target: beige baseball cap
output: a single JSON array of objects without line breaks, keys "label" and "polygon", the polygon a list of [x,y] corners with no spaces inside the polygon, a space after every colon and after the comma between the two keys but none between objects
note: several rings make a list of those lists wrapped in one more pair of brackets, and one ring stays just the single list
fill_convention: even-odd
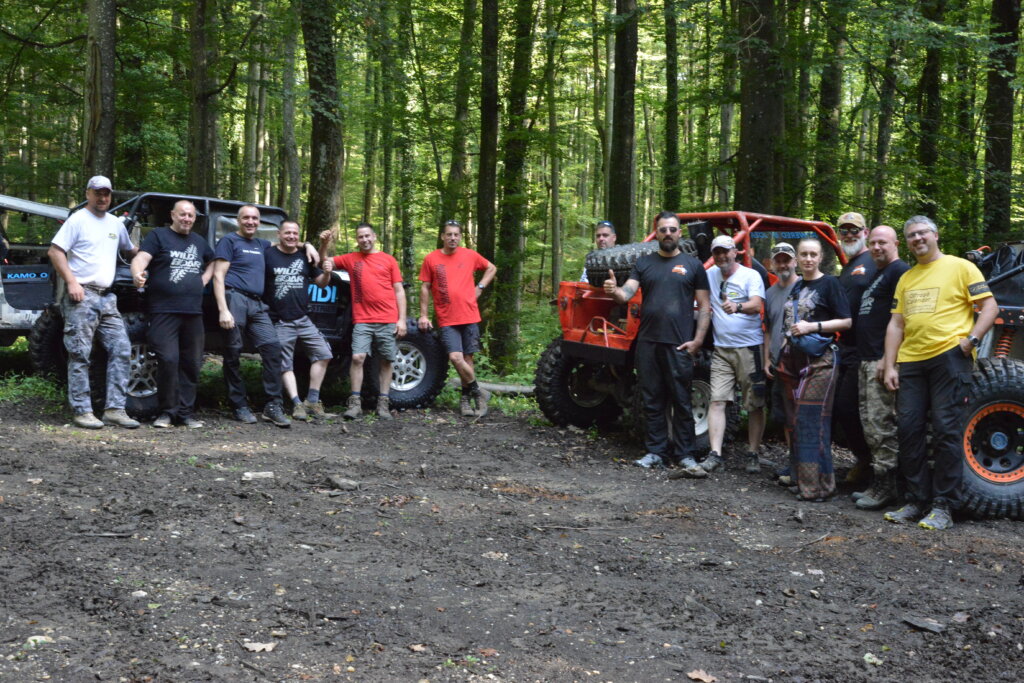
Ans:
[{"label": "beige baseball cap", "polygon": [[837,227],[840,227],[844,225],[852,225],[857,227],[862,230],[866,228],[866,222],[862,214],[855,212],[847,212],[840,216],[837,222]]}]

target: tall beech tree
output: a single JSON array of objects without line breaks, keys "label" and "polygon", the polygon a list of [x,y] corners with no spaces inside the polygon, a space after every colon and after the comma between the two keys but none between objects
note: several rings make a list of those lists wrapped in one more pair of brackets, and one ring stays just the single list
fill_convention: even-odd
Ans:
[{"label": "tall beech tree", "polygon": [[984,234],[988,238],[1005,239],[1010,237],[1011,227],[1014,100],[1014,82],[1016,71],[1021,0],[992,0],[991,15],[991,27],[992,39],[996,47],[991,56],[987,77],[987,94],[984,110],[985,121]]},{"label": "tall beech tree", "polygon": [[611,127],[610,158],[606,176],[607,216],[623,237],[628,242],[634,233],[635,213],[634,150],[635,144],[635,99],[638,27],[638,12],[636,0],[616,0],[615,61],[614,88],[614,108]]}]

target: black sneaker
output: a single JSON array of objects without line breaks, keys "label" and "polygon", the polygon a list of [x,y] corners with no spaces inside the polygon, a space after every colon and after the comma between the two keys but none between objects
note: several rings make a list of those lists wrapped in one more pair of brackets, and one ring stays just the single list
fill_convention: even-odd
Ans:
[{"label": "black sneaker", "polygon": [[291,421],[284,412],[282,404],[276,401],[272,401],[267,403],[262,413],[262,418],[267,421],[272,423],[281,428],[287,428],[291,426]]},{"label": "black sneaker", "polygon": [[706,472],[710,473],[722,465],[722,459],[717,451],[710,451],[704,461],[699,464]]},{"label": "black sneaker", "polygon": [[761,471],[758,454],[750,451],[747,455],[747,463],[745,467],[746,473],[755,474],[759,473]]},{"label": "black sneaker", "polygon": [[233,416],[235,420],[247,424],[255,424],[257,421],[256,417],[248,406],[241,406],[233,410]]}]

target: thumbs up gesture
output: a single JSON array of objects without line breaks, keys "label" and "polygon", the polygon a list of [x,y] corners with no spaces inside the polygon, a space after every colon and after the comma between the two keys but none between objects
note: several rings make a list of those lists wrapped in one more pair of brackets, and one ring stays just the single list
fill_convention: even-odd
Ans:
[{"label": "thumbs up gesture", "polygon": [[617,284],[614,272],[612,269],[608,269],[609,277],[603,284],[603,288],[606,293],[612,295],[614,294],[617,288]]}]

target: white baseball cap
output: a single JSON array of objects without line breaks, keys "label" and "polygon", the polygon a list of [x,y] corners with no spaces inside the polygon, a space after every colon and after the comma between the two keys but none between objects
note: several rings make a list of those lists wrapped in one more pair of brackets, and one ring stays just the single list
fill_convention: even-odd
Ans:
[{"label": "white baseball cap", "polygon": [[101,189],[112,190],[112,185],[110,179],[102,175],[98,175],[91,177],[87,183],[86,189],[100,190]]}]

